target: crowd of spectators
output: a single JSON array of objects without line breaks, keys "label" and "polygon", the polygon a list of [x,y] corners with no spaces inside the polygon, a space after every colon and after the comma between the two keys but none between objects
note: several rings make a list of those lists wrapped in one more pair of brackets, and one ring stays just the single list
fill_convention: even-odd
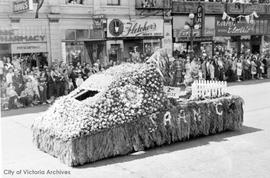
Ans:
[{"label": "crowd of spectators", "polygon": [[101,65],[99,59],[92,66],[89,64],[79,62],[75,64],[74,63],[66,64],[62,62],[58,64],[53,64],[50,68],[45,64],[38,67],[36,65],[32,65],[26,66],[22,65],[22,59],[15,56],[11,59],[10,57],[4,57],[0,59],[0,69],[1,91],[1,109],[4,110],[25,107],[42,104],[52,103],[57,97],[65,95],[77,87],[81,85],[83,81],[91,75],[100,71],[105,70]]},{"label": "crowd of spectators", "polygon": [[[58,97],[66,95],[80,85],[91,75],[104,70],[104,68],[99,59],[93,64],[76,62],[67,64],[63,62],[52,64],[49,68],[45,62],[37,68],[37,65],[31,66],[31,64],[27,65],[22,65],[23,60],[15,56],[12,59],[8,57],[1,58],[0,63],[1,97],[1,109],[5,110],[43,104],[51,103]],[[231,55],[221,55],[217,54],[212,57],[210,57],[204,53],[198,57],[194,57],[186,53],[179,54],[181,53],[174,52],[174,56],[168,57],[170,62],[169,69],[171,86],[177,86],[183,83],[187,84],[190,78],[204,80],[216,80],[232,82],[237,81],[257,79],[270,78],[270,56],[266,55],[253,54],[245,55],[229,54]],[[134,63],[146,61],[149,57],[144,57],[136,51],[130,54],[130,58],[125,61]],[[113,63],[109,65],[117,65],[120,63]]]},{"label": "crowd of spectators", "polygon": [[196,78],[202,80],[213,80],[226,81],[230,82],[259,79],[270,78],[270,56],[268,55],[251,54],[245,55],[238,55],[235,53],[227,55],[221,55],[217,54],[212,57],[207,56],[204,52],[200,57],[194,57],[193,59],[188,55],[179,54],[175,53],[174,56],[175,59],[172,64],[171,71],[173,76],[172,85],[176,85],[188,80],[190,78]]}]

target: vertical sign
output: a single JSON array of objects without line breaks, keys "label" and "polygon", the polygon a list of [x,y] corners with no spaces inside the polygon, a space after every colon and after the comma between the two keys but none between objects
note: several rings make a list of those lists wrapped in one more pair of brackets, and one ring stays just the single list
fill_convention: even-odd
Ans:
[{"label": "vertical sign", "polygon": [[202,5],[199,5],[197,9],[196,18],[196,22],[199,26],[200,34],[200,36],[204,36],[203,31],[204,31],[204,27],[205,15],[204,10]]},{"label": "vertical sign", "polygon": [[164,39],[163,37],[162,42],[163,46],[162,47],[166,49],[168,54],[172,55],[173,48],[172,43],[173,45],[172,38],[172,27],[171,23],[164,23]]}]

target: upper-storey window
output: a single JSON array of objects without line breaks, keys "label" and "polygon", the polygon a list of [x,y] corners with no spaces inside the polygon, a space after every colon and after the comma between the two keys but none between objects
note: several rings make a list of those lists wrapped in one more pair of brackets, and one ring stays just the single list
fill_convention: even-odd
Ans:
[{"label": "upper-storey window", "polygon": [[107,5],[112,5],[119,6],[120,4],[120,0],[107,0]]},{"label": "upper-storey window", "polygon": [[84,4],[84,0],[66,0],[66,4]]}]

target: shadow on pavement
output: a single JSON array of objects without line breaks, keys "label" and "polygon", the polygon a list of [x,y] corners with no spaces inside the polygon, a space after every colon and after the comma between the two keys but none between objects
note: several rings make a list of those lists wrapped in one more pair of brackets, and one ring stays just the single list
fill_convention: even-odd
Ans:
[{"label": "shadow on pavement", "polygon": [[229,131],[221,133],[216,135],[206,136],[195,138],[188,141],[181,142],[170,144],[172,145],[165,145],[163,146],[150,149],[140,152],[131,153],[131,154],[124,156],[120,156],[112,158],[108,158],[103,160],[77,167],[75,167],[75,169],[79,169],[92,168],[105,166],[118,163],[129,162],[135,160],[141,159],[162,154],[170,153],[175,151],[179,151],[192,148],[206,145],[210,143],[211,142],[221,142],[226,141],[231,137],[247,134],[255,132],[262,131],[262,129],[261,129],[245,126],[240,130],[238,131]]},{"label": "shadow on pavement", "polygon": [[17,116],[24,114],[30,114],[42,112],[46,111],[49,107],[51,105],[47,104],[46,105],[42,105],[31,107],[22,108],[9,110],[7,111],[1,111],[1,117],[5,117],[19,115]]}]

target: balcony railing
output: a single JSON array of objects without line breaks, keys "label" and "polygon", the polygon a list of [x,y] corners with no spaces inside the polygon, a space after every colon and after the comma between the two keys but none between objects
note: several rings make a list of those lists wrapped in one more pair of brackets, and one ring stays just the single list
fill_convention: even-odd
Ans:
[{"label": "balcony railing", "polygon": [[170,9],[172,4],[172,0],[136,0],[136,6],[135,6],[137,10],[144,9],[152,10],[165,9]]},{"label": "balcony railing", "polygon": [[259,14],[270,14],[270,5],[269,3],[263,4],[257,3],[259,4],[247,4],[235,3],[223,2],[225,3],[217,2],[213,2],[193,1],[173,1],[172,8],[172,13],[188,14],[188,13],[192,12],[196,12],[198,5],[199,4],[203,6],[206,14],[223,14],[221,13],[226,12],[229,14],[250,14],[255,11]]}]

